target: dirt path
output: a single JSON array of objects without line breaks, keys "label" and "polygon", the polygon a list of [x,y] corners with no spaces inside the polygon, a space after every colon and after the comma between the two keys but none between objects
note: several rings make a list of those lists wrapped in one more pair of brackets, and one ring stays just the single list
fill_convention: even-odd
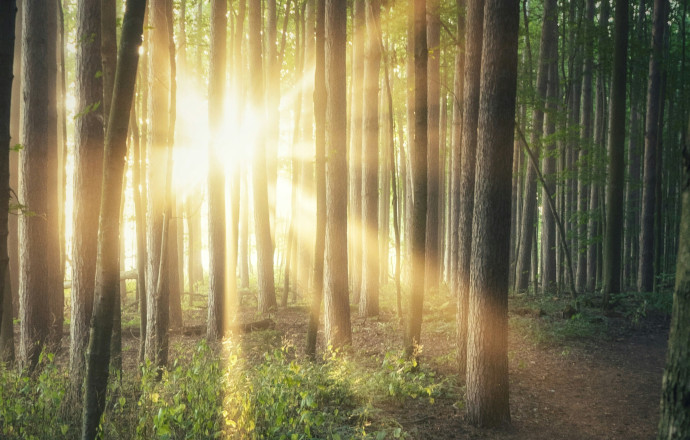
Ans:
[{"label": "dirt path", "polygon": [[620,340],[583,346],[573,349],[550,349],[538,348],[520,339],[519,335],[512,335],[509,350],[515,354],[510,361],[511,411],[513,427],[510,431],[477,430],[465,424],[461,412],[452,408],[452,402],[439,401],[435,408],[406,408],[415,415],[401,413],[397,415],[403,420],[403,426],[419,439],[528,439],[533,440],[574,439],[614,439],[629,440],[654,438],[657,426],[660,391],[666,347],[666,334],[658,333],[636,334]]}]

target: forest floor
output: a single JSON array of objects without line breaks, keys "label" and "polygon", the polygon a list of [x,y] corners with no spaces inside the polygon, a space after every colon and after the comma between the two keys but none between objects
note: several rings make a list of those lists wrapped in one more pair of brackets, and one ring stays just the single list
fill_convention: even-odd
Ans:
[{"label": "forest floor", "polygon": [[[524,298],[511,298],[509,349],[511,428],[507,430],[480,430],[467,425],[461,408],[464,389],[456,384],[454,393],[438,398],[433,405],[422,399],[410,399],[382,408],[384,414],[398,421],[414,439],[626,439],[651,439],[656,435],[661,384],[667,344],[668,316],[651,309],[646,300],[621,301],[618,308],[602,316],[595,308],[583,306],[580,312],[567,319],[562,318],[562,311],[569,303],[567,298]],[[437,380],[449,379],[456,383],[455,303],[432,297],[425,307],[421,363],[427,363],[437,374]],[[357,360],[376,370],[386,352],[402,346],[402,333],[392,308],[384,310],[377,320],[358,318],[353,308],[353,345]],[[285,313],[276,313],[277,330],[300,346],[306,335],[306,307],[292,307]]]},{"label": "forest floor", "polygon": [[[617,307],[603,315],[592,302],[585,300],[576,304],[580,312],[569,308],[574,303],[567,298],[549,297],[510,297],[509,357],[511,428],[491,430],[473,428],[464,419],[463,403],[464,389],[456,371],[455,324],[455,304],[443,293],[426,300],[420,363],[435,373],[435,380],[444,383],[445,392],[431,402],[420,397],[378,402],[378,417],[396,421],[412,439],[651,439],[656,435],[661,384],[666,351],[669,319],[668,313],[658,309],[670,309],[670,294],[663,300],[637,297],[632,294],[619,298]],[[389,291],[382,302],[382,313],[377,319],[358,318],[356,307],[352,308],[353,344],[350,356],[373,375],[388,352],[398,351],[402,345],[402,331],[393,306],[393,293]],[[304,305],[296,305],[278,311],[270,316],[277,323],[274,330],[252,333],[254,352],[261,353],[269,345],[279,346],[287,342],[294,346],[299,357],[305,341],[308,308]],[[198,337],[175,336],[171,344],[179,343],[175,351],[198,341]],[[243,307],[242,320],[248,322],[259,319],[251,307]],[[188,321],[202,321],[205,311],[198,308],[196,313],[188,314]],[[323,352],[323,333],[319,331],[319,351]],[[665,302],[665,306],[654,306],[654,302]]]},{"label": "forest floor", "polygon": [[[614,308],[602,314],[595,297],[584,297],[574,301],[567,297],[514,295],[510,297],[508,358],[509,364],[511,427],[491,430],[474,428],[464,420],[464,378],[457,377],[455,303],[445,291],[425,299],[421,354],[418,367],[411,368],[401,355],[403,329],[395,312],[395,293],[386,285],[381,294],[381,315],[373,319],[360,318],[354,305],[351,310],[353,335],[352,346],[341,359],[348,363],[348,383],[355,384],[354,392],[342,395],[342,389],[325,390],[326,400],[348,396],[339,421],[356,424],[368,438],[451,439],[616,439],[627,440],[655,438],[662,377],[665,360],[671,301],[671,293],[656,295],[625,294],[614,297]],[[283,394],[285,372],[293,368],[290,359],[307,366],[304,352],[308,315],[306,302],[298,302],[269,314],[275,327],[243,334],[238,340],[247,369],[238,373],[256,379],[266,370],[278,375],[260,382],[289,399],[299,399],[300,389]],[[205,332],[206,300],[199,296],[191,307],[185,298],[184,331],[171,332],[169,365],[183,365],[190,369],[200,368],[192,359]],[[129,405],[138,400],[138,316],[130,295],[123,311],[123,372],[134,388],[123,391]],[[109,434],[105,438],[130,438],[137,423],[152,423],[137,417],[135,405],[131,413],[114,414],[110,427],[131,423],[128,434]],[[254,295],[246,291],[240,315],[243,323],[258,321],[267,317],[256,314]],[[290,364],[283,369],[263,370],[256,368],[276,360],[264,354],[283,350]],[[54,356],[58,371],[66,371],[69,336],[65,336],[62,349]],[[65,439],[78,434],[79,422],[65,419]],[[318,351],[324,354],[323,333],[320,329]],[[214,384],[209,383],[211,401],[218,393]],[[323,371],[333,371],[325,361]],[[174,385],[168,391],[176,393]]]}]

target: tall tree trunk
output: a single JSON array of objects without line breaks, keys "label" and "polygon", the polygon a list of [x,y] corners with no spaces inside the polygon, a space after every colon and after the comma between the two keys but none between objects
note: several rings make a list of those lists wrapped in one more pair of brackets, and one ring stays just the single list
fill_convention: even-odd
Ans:
[{"label": "tall tree trunk", "polygon": [[41,4],[28,2],[23,5],[23,33],[22,37],[23,55],[23,95],[24,101],[22,121],[23,148],[20,157],[19,199],[36,216],[21,215],[19,221],[20,265],[20,357],[24,365],[35,367],[50,330],[58,321],[62,326],[62,315],[56,316],[53,306],[55,297],[63,291],[60,264],[59,214],[58,203],[58,157],[56,84],[57,76],[57,66],[55,44],[57,33],[57,17],[56,2]]},{"label": "tall tree trunk", "polygon": [[467,9],[466,34],[466,49],[465,60],[462,139],[463,150],[461,159],[460,184],[459,218],[457,230],[458,242],[457,283],[458,287],[457,322],[458,331],[457,335],[459,372],[462,377],[466,372],[467,354],[467,342],[469,311],[469,297],[473,210],[474,212],[474,193],[477,134],[477,124],[479,113],[480,85],[484,8],[485,0],[469,0]]},{"label": "tall tree trunk", "polygon": [[245,172],[243,172],[242,177],[241,190],[240,223],[239,250],[238,257],[239,261],[240,285],[242,289],[249,289],[249,274],[250,270],[249,265],[249,201],[248,180]]},{"label": "tall tree trunk", "polygon": [[507,343],[508,337],[508,312],[511,181],[517,75],[517,50],[519,19],[518,1],[486,0],[481,71],[481,91],[479,109],[477,149],[477,173],[475,186],[470,292],[470,320],[468,336],[467,377],[467,412],[470,423],[480,426],[495,426],[510,423]]},{"label": "tall tree trunk", "polygon": [[211,133],[209,152],[209,226],[209,254],[210,258],[207,339],[214,341],[223,337],[228,329],[225,325],[230,318],[224,315],[225,309],[227,276],[235,276],[226,272],[226,232],[225,181],[220,153],[222,148],[219,137],[219,132],[223,119],[223,100],[226,64],[227,2],[223,0],[213,0],[211,7],[211,62],[209,74],[209,126]]},{"label": "tall tree trunk", "polygon": [[[1,7],[0,22],[2,29],[0,33],[0,80],[0,142],[4,142],[6,146],[10,146],[11,134],[11,114],[13,90],[13,68],[15,45],[16,1],[6,1]],[[0,329],[3,329],[3,321],[8,318],[11,323],[11,304],[10,261],[8,250],[9,225],[8,221],[9,213],[7,209],[1,209],[0,214],[0,271],[1,292],[0,299]],[[7,148],[0,156],[0,186],[8,189],[1,194],[0,206],[8,207],[10,203],[10,161],[11,149]],[[0,361],[5,359],[4,352],[0,352]],[[10,313],[4,313],[7,306]],[[10,298],[9,304],[5,299]],[[5,349],[1,344],[0,349]]]},{"label": "tall tree trunk", "polygon": [[[542,273],[542,289],[544,293],[557,291],[556,276],[557,269],[556,262],[556,228],[555,213],[548,209],[546,201],[550,194],[554,194],[556,187],[556,159],[553,154],[557,151],[555,140],[543,145],[544,151],[542,165],[542,172],[546,183],[542,188],[541,198],[542,202],[542,233],[541,237]],[[546,114],[544,120],[544,138],[552,138],[556,131],[556,122],[558,106],[558,93],[559,85],[557,45],[552,45],[552,52],[549,57],[550,63],[546,100]],[[561,151],[562,155],[566,151]]]},{"label": "tall tree trunk", "polygon": [[604,72],[602,61],[606,55],[602,53],[608,37],[608,31],[606,27],[609,20],[610,5],[607,0],[603,0],[600,9],[599,23],[600,35],[598,42],[599,49],[599,66],[597,70],[597,75],[595,99],[594,142],[592,150],[594,178],[590,188],[590,197],[588,231],[588,241],[590,245],[587,258],[587,291],[593,292],[600,280],[598,268],[600,264],[601,237],[603,213],[600,208],[600,201],[599,196],[601,189],[601,164],[605,149],[605,120],[606,116],[605,105],[605,94],[604,90],[605,84]]},{"label": "tall tree trunk", "polygon": [[[544,117],[543,104],[547,93],[550,59],[553,52],[552,46],[557,43],[557,2],[553,0],[545,0],[543,15],[543,25],[541,34],[539,64],[536,83],[536,96],[538,101],[535,106],[532,117],[533,127],[530,142],[535,151],[535,155],[539,156]],[[528,167],[525,185],[520,232],[520,238],[516,274],[516,291],[525,291],[528,287],[531,263],[532,244],[534,232],[534,225],[537,218],[536,205],[536,170],[532,167]]]},{"label": "tall tree trunk", "polygon": [[407,328],[404,343],[407,356],[415,355],[416,346],[420,343],[425,282],[425,263],[424,259],[425,251],[427,199],[427,68],[428,54],[426,32],[426,0],[413,0],[414,16],[413,41],[408,41],[408,46],[414,47],[414,143],[410,150],[412,182],[412,201],[410,230],[411,244],[411,267],[410,274],[411,282]]},{"label": "tall tree trunk", "polygon": [[[179,264],[180,251],[178,247],[178,227],[182,226],[178,221],[176,196],[172,193],[168,201],[169,205],[165,208],[171,212],[169,219],[169,239],[168,248],[170,253],[168,259],[169,308],[170,324],[173,328],[179,328],[183,326],[182,319],[181,296],[184,282],[180,282],[180,277],[183,273],[183,265]],[[177,97],[177,68],[175,51],[173,6],[172,1],[168,1],[166,10],[169,56],[171,70],[170,74],[170,95],[168,141],[169,156],[172,156],[175,143],[176,105]],[[167,182],[167,187],[171,186],[172,182]]]},{"label": "tall tree trunk", "polygon": [[[155,365],[164,366],[167,362],[167,326],[169,314],[169,286],[167,273],[159,274],[160,262],[165,256],[161,254],[165,204],[166,170],[168,143],[169,121],[170,61],[169,56],[167,22],[167,0],[153,0],[150,4],[149,14],[151,29],[151,39],[149,49],[149,84],[150,90],[148,160],[151,165],[148,169],[148,207],[147,240],[148,255],[147,270],[147,329],[145,349],[145,357]],[[160,278],[161,289],[156,289]]]},{"label": "tall tree trunk", "polygon": [[[257,270],[259,291],[258,308],[262,314],[277,306],[275,294],[273,256],[273,245],[271,240],[267,183],[265,140],[261,127],[265,117],[261,39],[261,17],[260,4],[256,2],[249,2],[249,71],[251,80],[249,85],[250,101],[254,107],[258,120],[253,134],[254,144],[253,184],[254,196],[255,230],[257,246]],[[233,272],[230,276],[235,276]]]},{"label": "tall tree trunk", "polygon": [[363,138],[364,72],[366,27],[366,13],[365,0],[353,0],[352,75],[351,85],[352,89],[350,109],[349,179],[349,248],[348,248],[350,259],[349,271],[352,294],[354,302],[359,302],[362,285],[362,265],[364,260],[362,247],[364,226],[362,215],[362,150]]},{"label": "tall tree trunk", "polygon": [[359,306],[360,315],[366,317],[378,315],[379,311],[379,271],[380,265],[378,243],[378,210],[379,188],[378,182],[379,154],[379,77],[381,54],[378,32],[378,28],[380,16],[380,4],[378,0],[366,0],[365,5],[366,35],[364,71],[364,86],[362,124],[362,187],[361,191],[362,205],[362,282]]},{"label": "tall tree trunk", "polygon": [[325,312],[325,333],[327,343],[335,348],[347,345],[352,341],[348,295],[347,228],[347,191],[343,184],[347,178],[346,139],[347,135],[346,58],[346,42],[347,2],[343,0],[326,0],[325,25],[325,75],[327,91],[326,118],[326,149],[328,153],[326,167],[326,230],[324,286]]},{"label": "tall tree trunk", "polygon": [[76,76],[77,111],[81,116],[75,119],[75,135],[74,194],[73,211],[71,312],[70,331],[70,378],[75,398],[80,398],[85,370],[85,352],[88,342],[88,332],[93,304],[98,228],[98,210],[100,206],[104,138],[103,109],[100,103],[104,100],[102,77],[96,74],[102,71],[101,52],[101,0],[81,0],[77,7],[77,36],[89,36],[89,43],[77,45]]},{"label": "tall tree trunk", "polygon": [[271,234],[272,240],[275,245],[276,199],[276,190],[278,171],[278,150],[280,114],[279,110],[280,98],[280,66],[278,62],[278,57],[276,41],[277,31],[277,21],[276,0],[266,0],[266,7],[267,21],[265,34],[267,51],[266,56],[266,77],[267,139],[266,145],[268,198],[269,206]]},{"label": "tall tree trunk", "polygon": [[[690,375],[690,349],[687,336],[690,323],[690,268],[688,264],[690,260],[690,189],[688,185],[690,181],[690,159],[688,155],[690,148],[686,136],[683,154],[683,173],[682,212],[680,222],[679,243],[674,294],[673,308],[666,365],[663,378],[658,439],[662,440],[687,438],[690,433],[690,415],[687,410],[687,403],[690,398],[690,384],[687,379]],[[690,136],[690,122],[688,128]]]},{"label": "tall tree trunk", "polygon": [[[451,200],[450,211],[451,234],[449,245],[451,249],[450,280],[450,289],[454,297],[459,298],[459,290],[461,286],[459,280],[459,239],[458,230],[460,218],[461,200],[461,193],[462,189],[461,182],[462,138],[464,94],[465,50],[465,0],[456,0],[457,6],[457,23],[456,50],[454,70],[454,86],[452,98],[453,115],[451,142]],[[464,318],[458,317],[459,321]]]},{"label": "tall tree trunk", "polygon": [[628,0],[616,0],[614,20],[615,32],[611,94],[609,113],[610,126],[608,140],[608,177],[607,181],[608,189],[606,196],[606,216],[603,266],[603,305],[607,308],[610,295],[620,291],[621,245],[623,222],[624,152],[626,104],[626,87],[628,32]]},{"label": "tall tree trunk", "polygon": [[[0,326],[0,362],[12,363],[15,358],[13,318],[18,316],[18,308],[19,304],[18,293],[19,257],[18,234],[18,215],[9,215],[8,224],[9,229],[8,242],[10,285],[10,290],[4,289],[0,299],[3,303],[2,322]],[[17,7],[14,32],[13,75],[11,98],[10,123],[10,139],[9,146],[14,147],[20,143],[20,108],[22,75],[21,71],[22,39],[22,1],[15,2]],[[18,160],[19,152],[12,148],[10,152],[9,163],[9,186],[14,192],[10,196],[10,203],[18,202],[16,192],[18,188]]]},{"label": "tall tree trunk", "polygon": [[657,149],[659,145],[659,119],[661,103],[660,98],[661,73],[663,58],[664,32],[666,17],[666,0],[654,0],[651,53],[649,61],[649,75],[648,79],[645,130],[644,167],[642,191],[641,223],[639,241],[640,254],[639,258],[637,290],[641,292],[651,292],[654,286],[655,212],[657,177]]},{"label": "tall tree trunk", "polygon": [[428,47],[427,84],[427,132],[427,208],[426,231],[425,270],[426,290],[431,293],[439,288],[438,268],[440,263],[438,242],[439,238],[439,215],[440,201],[439,197],[440,175],[439,149],[440,91],[440,60],[441,56],[440,39],[440,0],[428,0],[426,5],[427,15],[427,43]]},{"label": "tall tree trunk", "polygon": [[108,127],[105,140],[103,180],[99,222],[99,227],[94,305],[90,331],[85,387],[86,392],[82,420],[82,440],[91,440],[96,438],[105,404],[109,370],[110,344],[113,316],[119,279],[119,216],[126,151],[128,124],[134,93],[139,48],[143,30],[143,20],[146,0],[128,0],[123,21],[120,48],[120,56],[117,62],[115,84]]},{"label": "tall tree trunk", "polygon": [[315,172],[316,206],[316,226],[314,260],[314,291],[311,305],[307,336],[306,352],[313,359],[316,353],[316,341],[323,298],[324,276],[324,263],[326,216],[326,126],[327,94],[325,72],[325,0],[316,0],[315,57],[315,82],[314,105],[315,127]]},{"label": "tall tree trunk", "polygon": [[587,225],[589,214],[583,218],[584,214],[588,212],[588,204],[589,188],[587,181],[591,174],[591,167],[585,166],[592,163],[591,159],[592,149],[592,119],[593,107],[592,95],[593,43],[596,34],[594,24],[595,4],[594,0],[586,0],[586,6],[584,27],[585,51],[583,64],[582,83],[582,98],[581,127],[580,134],[581,140],[578,164],[578,204],[577,208],[578,214],[578,234],[577,265],[576,286],[577,292],[585,292],[587,280],[587,251],[588,247],[587,232]]}]

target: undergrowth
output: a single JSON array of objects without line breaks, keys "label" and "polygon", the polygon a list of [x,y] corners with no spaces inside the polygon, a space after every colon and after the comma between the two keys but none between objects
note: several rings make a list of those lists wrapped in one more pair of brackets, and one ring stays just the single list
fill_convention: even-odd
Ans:
[{"label": "undergrowth", "polygon": [[[394,403],[400,404],[413,399],[422,399],[432,405],[436,397],[449,392],[449,383],[437,380],[434,373],[397,353],[389,352],[375,371],[367,371],[347,355],[330,352],[316,363],[296,356],[296,350],[288,343],[269,351],[257,362],[243,356],[241,344],[225,342],[217,347],[201,342],[195,348],[191,359],[173,361],[158,381],[155,367],[149,364],[140,367],[140,374],[111,379],[106,412],[101,423],[103,439],[205,439],[216,438],[239,439],[366,439],[409,438],[408,434],[396,420],[382,416],[378,405]],[[79,437],[81,410],[64,404],[69,382],[65,369],[55,364],[51,354],[41,357],[40,374],[35,376],[0,366],[0,439],[70,439]]]}]

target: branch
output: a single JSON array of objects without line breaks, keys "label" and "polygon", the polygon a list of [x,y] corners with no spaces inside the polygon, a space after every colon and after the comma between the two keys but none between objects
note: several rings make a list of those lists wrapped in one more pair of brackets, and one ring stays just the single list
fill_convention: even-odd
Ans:
[{"label": "branch", "polygon": [[575,286],[572,263],[570,252],[568,247],[564,228],[553,201],[553,197],[539,168],[537,160],[530,148],[522,131],[516,122],[515,126],[521,140],[530,159],[532,165],[536,172],[538,180],[540,181],[547,195],[546,199],[557,224],[562,246],[563,246],[568,266],[568,271],[571,293],[574,297],[579,296]]}]

